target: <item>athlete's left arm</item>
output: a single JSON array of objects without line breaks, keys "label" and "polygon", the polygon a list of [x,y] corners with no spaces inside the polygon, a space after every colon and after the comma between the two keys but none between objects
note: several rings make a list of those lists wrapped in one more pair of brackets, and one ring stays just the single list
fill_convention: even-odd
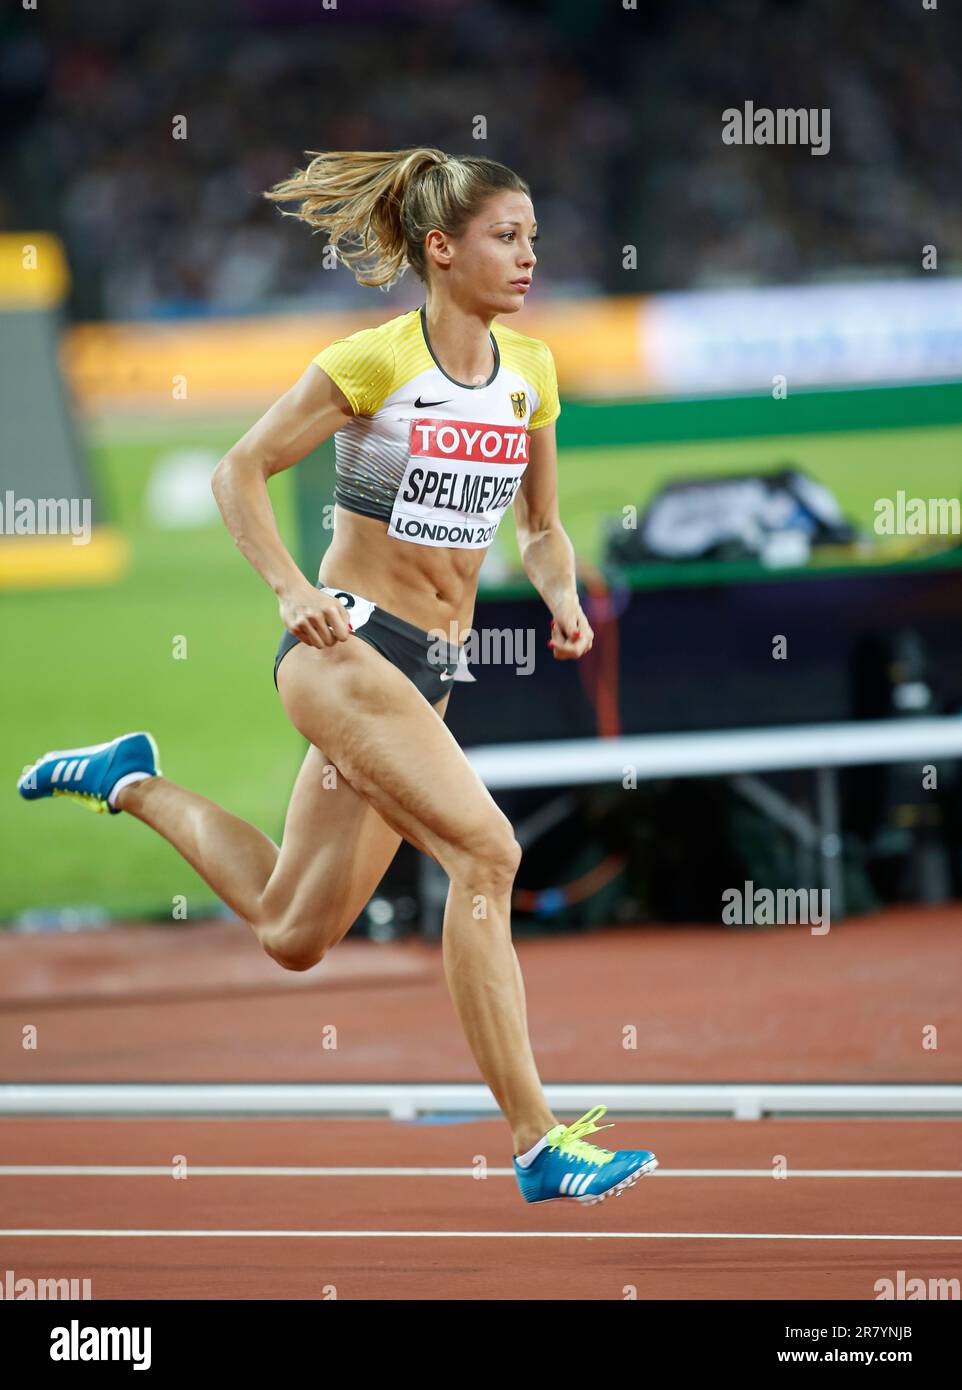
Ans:
[{"label": "athlete's left arm", "polygon": [[591,648],[593,633],[579,602],[576,585],[576,558],[572,544],[561,523],[558,505],[556,428],[553,422],[529,432],[529,461],[513,503],[518,544],[525,571],[553,615],[551,643],[556,659],[578,658]]}]

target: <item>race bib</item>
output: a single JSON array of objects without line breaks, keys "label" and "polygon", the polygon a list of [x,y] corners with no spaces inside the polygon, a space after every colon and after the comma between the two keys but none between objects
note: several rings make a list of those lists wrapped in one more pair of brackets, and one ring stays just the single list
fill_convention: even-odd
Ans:
[{"label": "race bib", "polygon": [[493,539],[505,511],[511,505],[528,463],[528,437],[525,425],[503,425],[419,418],[411,421],[409,458],[393,507],[388,534],[402,540],[425,545],[472,549],[487,547]]},{"label": "race bib", "polygon": [[367,622],[376,608],[375,604],[360,596],[331,586],[318,586],[320,591],[331,595],[338,599],[350,615],[350,621],[356,631]]}]

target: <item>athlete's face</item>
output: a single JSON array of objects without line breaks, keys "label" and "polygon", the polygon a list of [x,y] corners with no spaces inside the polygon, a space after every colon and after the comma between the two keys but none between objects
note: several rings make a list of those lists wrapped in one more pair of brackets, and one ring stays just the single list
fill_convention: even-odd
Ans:
[{"label": "athlete's face", "polygon": [[436,243],[439,261],[446,266],[446,282],[460,303],[475,305],[493,314],[513,313],[521,308],[536,265],[534,244],[537,239],[537,224],[531,200],[524,193],[510,191],[492,194],[458,239],[443,238],[440,232],[432,232],[428,236],[442,239]]}]

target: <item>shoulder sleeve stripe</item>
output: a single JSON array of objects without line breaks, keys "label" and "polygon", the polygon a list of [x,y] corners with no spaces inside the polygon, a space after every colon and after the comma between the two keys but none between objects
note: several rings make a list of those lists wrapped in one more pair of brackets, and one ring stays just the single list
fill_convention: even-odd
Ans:
[{"label": "shoulder sleeve stripe", "polygon": [[502,361],[517,371],[531,383],[539,403],[528,420],[528,429],[535,429],[553,422],[560,415],[560,404],[554,359],[550,349],[544,341],[526,336],[502,325],[495,324],[494,330],[502,350]]},{"label": "shoulder sleeve stripe", "polygon": [[389,337],[377,328],[361,330],[345,339],[337,340],[319,353],[311,361],[320,368],[340,387],[356,415],[368,416],[374,414],[391,390],[395,371],[395,352]]},{"label": "shoulder sleeve stripe", "polygon": [[429,370],[435,365],[425,344],[421,330],[419,311],[416,310],[398,320],[398,330],[394,337],[395,355],[395,376],[392,389],[397,390],[425,370]]},{"label": "shoulder sleeve stripe", "polygon": [[420,333],[418,311],[414,309],[374,328],[361,330],[347,338],[335,341],[312,360],[338,384],[358,415],[373,416],[380,410],[387,398],[403,384],[432,363]]},{"label": "shoulder sleeve stripe", "polygon": [[540,343],[543,352],[537,371],[533,373],[534,381],[540,397],[538,408],[533,412],[528,422],[528,430],[535,429],[552,423],[560,414],[560,404],[556,372],[553,355],[547,344]]}]

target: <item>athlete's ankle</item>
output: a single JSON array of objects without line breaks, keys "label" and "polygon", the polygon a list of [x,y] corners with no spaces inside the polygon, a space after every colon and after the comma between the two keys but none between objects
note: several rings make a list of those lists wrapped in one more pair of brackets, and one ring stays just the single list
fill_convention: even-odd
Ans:
[{"label": "athlete's ankle", "polygon": [[513,1152],[516,1157],[525,1154],[540,1141],[557,1122],[553,1117],[548,1117],[548,1121],[540,1127],[526,1127],[513,1132]]},{"label": "athlete's ankle", "polygon": [[113,808],[117,810],[130,812],[135,810],[143,801],[144,793],[151,783],[159,781],[159,775],[146,773],[135,774],[129,782],[123,779],[119,789],[114,788],[109,795],[109,801]]}]

